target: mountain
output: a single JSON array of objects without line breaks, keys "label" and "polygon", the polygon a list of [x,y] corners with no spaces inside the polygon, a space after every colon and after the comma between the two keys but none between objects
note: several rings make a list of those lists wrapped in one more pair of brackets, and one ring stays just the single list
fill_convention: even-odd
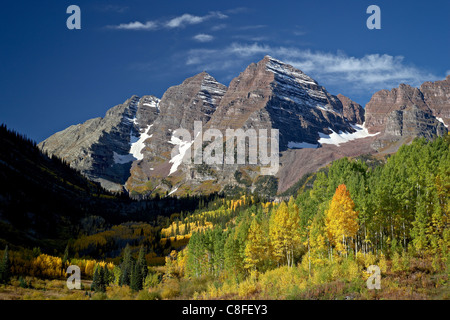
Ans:
[{"label": "mountain", "polygon": [[145,96],[141,98],[133,96],[125,102],[110,109],[103,118],[97,118],[91,119],[82,124],[75,125],[53,135],[38,145],[40,148],[49,154],[57,156],[86,175],[89,179],[100,182],[106,188],[113,191],[121,191],[123,185],[128,178],[132,161],[141,158],[140,150],[141,142],[138,138],[157,117],[159,113],[159,99],[153,96]]},{"label": "mountain", "polygon": [[169,175],[173,166],[170,162],[171,158],[171,151],[174,147],[172,135],[176,129],[183,128],[193,133],[194,127],[194,121],[198,121],[205,125],[214,113],[226,91],[226,87],[218,82],[205,71],[185,80],[182,84],[169,88],[164,94],[159,104],[160,114],[149,129],[145,141],[145,147],[142,151],[142,159],[133,163],[126,186],[127,190],[133,194],[148,194],[162,189],[162,193],[171,190],[174,183]]},{"label": "mountain", "polygon": [[393,145],[397,147],[399,145],[409,141],[415,137],[424,137],[430,139],[435,136],[442,136],[448,132],[448,125],[450,121],[450,77],[448,76],[444,81],[426,82],[419,88],[415,88],[405,84],[400,84],[400,86],[391,90],[383,90],[376,92],[366,106],[365,110],[366,126],[369,132],[382,132],[374,147],[378,149],[388,148]]},{"label": "mountain", "polygon": [[246,129],[252,128],[257,129],[278,129],[280,133],[280,150],[283,151],[299,143],[316,144],[320,137],[319,133],[325,134],[342,131],[355,132],[343,114],[343,106],[340,100],[328,92],[314,80],[299,70],[271,57],[267,56],[256,64],[251,64],[239,76],[232,80],[226,93],[210,121],[209,126],[223,130],[228,128],[235,129],[241,128]]},{"label": "mountain", "polygon": [[[251,64],[226,86],[220,83],[206,72],[198,74],[167,90],[160,100],[152,95],[141,97],[133,96],[122,104],[110,109],[103,118],[92,119],[57,133],[40,143],[39,147],[50,154],[60,157],[91,179],[100,182],[104,188],[117,191],[124,189],[134,197],[171,194],[180,195],[202,194],[217,191],[248,190],[267,195],[286,190],[305,174],[312,172],[338,158],[351,157],[367,154],[395,152],[401,144],[409,142],[415,136],[431,137],[447,133],[445,122],[449,120],[449,80],[425,83],[418,89],[402,84],[399,88],[376,92],[365,108],[341,94],[334,96],[302,71],[269,56],[265,56],[260,62]],[[226,129],[259,130],[279,130],[280,168],[275,176],[262,176],[261,165],[251,164],[204,164],[182,162],[192,149],[193,141],[199,134],[195,126],[196,121],[202,125],[203,132],[208,129],[217,129],[223,132],[223,147],[228,143],[225,135]],[[188,141],[182,141],[179,135],[173,133],[180,128],[187,130],[192,138]],[[208,143],[203,142],[203,150],[208,147]],[[246,147],[246,158],[251,155]]]}]

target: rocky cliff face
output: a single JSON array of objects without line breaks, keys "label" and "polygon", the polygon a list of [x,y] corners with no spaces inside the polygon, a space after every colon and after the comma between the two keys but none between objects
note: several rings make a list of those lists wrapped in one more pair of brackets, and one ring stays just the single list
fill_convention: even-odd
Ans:
[{"label": "rocky cliff face", "polygon": [[385,135],[402,137],[403,136],[423,137],[430,139],[436,136],[443,136],[447,131],[444,125],[441,123],[429,112],[424,111],[420,109],[415,105],[404,109],[392,111],[388,115],[386,119]]},{"label": "rocky cliff face", "polygon": [[450,107],[450,77],[447,77],[444,81],[426,82],[420,88],[415,88],[405,84],[391,90],[382,90],[375,93],[365,109],[366,126],[370,132],[382,132],[379,138],[373,145],[378,149],[399,140],[400,137],[422,137],[431,138],[436,135],[441,136],[448,132],[447,126]]},{"label": "rocky cliff face", "polygon": [[[100,182],[109,190],[120,190],[124,188],[131,194],[138,197],[153,194],[170,194],[181,195],[211,192],[236,188],[247,188],[253,191],[258,185],[273,184],[270,179],[278,180],[278,191],[285,190],[303,175],[343,156],[351,156],[376,152],[391,142],[392,153],[402,144],[417,136],[429,138],[446,133],[449,119],[450,77],[442,81],[424,83],[420,89],[403,84],[391,91],[382,90],[374,94],[365,111],[361,106],[343,95],[334,96],[302,71],[266,55],[261,61],[250,65],[226,87],[204,72],[187,79],[181,84],[168,89],[160,100],[153,96],[133,97],[109,110],[103,118],[95,118],[57,133],[39,144],[40,148],[63,159],[92,179]],[[261,179],[260,165],[218,164],[214,165],[183,163],[179,160],[189,154],[191,144],[180,140],[173,132],[182,127],[189,132],[191,139],[195,138],[194,121],[200,121],[204,131],[208,129],[218,129],[225,134],[225,129],[257,129],[279,129],[280,169],[277,176]],[[175,150],[179,155],[171,154]]]},{"label": "rocky cliff face", "polygon": [[450,74],[445,79],[441,81],[429,82],[425,82],[420,86],[420,90],[423,94],[424,100],[432,112],[435,117],[442,122],[448,127],[450,124]]},{"label": "rocky cliff face", "polygon": [[363,107],[342,94],[338,94],[337,97],[341,102],[343,106],[343,116],[350,121],[350,122],[355,123],[362,125],[363,124],[365,120],[364,111]]},{"label": "rocky cliff face", "polygon": [[116,191],[122,191],[122,185],[128,180],[131,163],[136,159],[130,152],[130,146],[140,134],[143,129],[153,122],[157,118],[159,111],[158,105],[159,99],[153,96],[145,96],[141,98],[134,96],[125,102],[110,109],[103,118],[97,118],[89,120],[82,124],[75,125],[53,135],[38,145],[42,149],[51,155],[56,155],[83,173],[89,178],[102,183],[105,188]]},{"label": "rocky cliff face", "polygon": [[365,118],[366,122],[365,125],[368,129],[370,133],[383,132],[386,125],[387,115],[394,111],[399,110],[406,107],[415,105],[420,109],[429,113],[430,110],[424,100],[422,92],[418,89],[402,83],[399,88],[395,88],[390,91],[388,90],[382,90],[375,93],[365,108]]}]

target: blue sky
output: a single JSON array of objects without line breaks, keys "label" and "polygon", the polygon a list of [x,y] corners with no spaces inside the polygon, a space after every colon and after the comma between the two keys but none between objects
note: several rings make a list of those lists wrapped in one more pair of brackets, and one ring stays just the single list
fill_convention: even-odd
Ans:
[{"label": "blue sky", "polygon": [[[140,95],[151,94],[161,97],[168,87],[181,83],[184,79],[204,70],[226,85],[249,64],[260,60],[267,54],[292,64],[314,78],[333,94],[343,93],[364,106],[376,90],[393,88],[403,82],[417,87],[423,82],[443,79],[450,71],[450,1],[380,1],[376,0],[318,1],[175,1],[97,1],[63,0],[29,1],[2,1],[0,16],[0,121],[39,142],[55,132],[94,117],[103,116],[108,109],[121,103],[134,94]],[[366,28],[367,8],[372,3],[381,8],[381,30],[370,30]],[[74,3],[81,8],[81,30],[68,30],[66,8]]]}]

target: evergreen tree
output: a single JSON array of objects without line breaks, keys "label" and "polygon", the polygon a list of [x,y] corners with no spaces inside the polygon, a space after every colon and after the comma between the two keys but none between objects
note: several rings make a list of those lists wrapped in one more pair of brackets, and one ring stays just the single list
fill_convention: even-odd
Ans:
[{"label": "evergreen tree", "polygon": [[132,270],[130,280],[130,285],[131,289],[135,291],[139,291],[142,290],[143,286],[143,280],[142,276],[141,269],[140,265],[137,263],[133,264],[132,265]]},{"label": "evergreen tree", "polygon": [[93,276],[93,280],[91,286],[91,291],[98,291],[100,287],[100,281],[99,268],[95,268]]},{"label": "evergreen tree", "polygon": [[98,266],[98,276],[99,280],[98,283],[98,287],[96,291],[105,292],[106,292],[106,286],[107,278],[106,280],[107,275],[105,273],[105,269],[100,266]]},{"label": "evergreen tree", "polygon": [[139,266],[141,274],[142,280],[143,282],[146,278],[148,273],[148,267],[147,262],[145,258],[145,255],[146,251],[144,247],[142,245],[139,252],[139,254],[137,264]]},{"label": "evergreen tree", "polygon": [[133,264],[131,253],[131,249],[128,244],[127,244],[123,252],[123,261],[120,267],[121,271],[121,276],[119,281],[119,285],[121,286],[126,285],[130,285],[130,278],[132,270],[132,262]]},{"label": "evergreen tree", "polygon": [[62,261],[63,267],[65,266],[66,262],[68,262],[69,256],[69,245],[67,245],[65,249]]},{"label": "evergreen tree", "polygon": [[104,278],[104,282],[105,286],[109,286],[109,284],[113,282],[113,273],[108,269],[106,263],[104,267],[103,266]]},{"label": "evergreen tree", "polygon": [[11,274],[10,273],[10,266],[9,255],[8,246],[6,245],[2,261],[0,263],[0,283],[6,284],[9,283]]}]

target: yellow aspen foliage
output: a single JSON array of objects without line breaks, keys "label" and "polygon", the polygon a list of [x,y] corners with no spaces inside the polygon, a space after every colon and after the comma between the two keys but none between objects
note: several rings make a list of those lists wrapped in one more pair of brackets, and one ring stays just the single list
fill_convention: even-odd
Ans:
[{"label": "yellow aspen foliage", "polygon": [[31,276],[38,276],[46,278],[58,278],[62,277],[63,273],[62,264],[62,259],[58,257],[54,257],[46,254],[41,254],[33,260],[32,265]]},{"label": "yellow aspen foliage", "polygon": [[179,270],[177,262],[177,258],[178,254],[177,251],[174,250],[173,249],[169,255],[165,257],[165,261],[166,271],[164,277],[166,279],[172,278],[179,273]]},{"label": "yellow aspen foliage", "polygon": [[87,260],[86,262],[85,269],[85,271],[84,269],[86,275],[93,275],[96,263],[94,260]]},{"label": "yellow aspen foliage", "polygon": [[291,267],[293,266],[294,255],[295,251],[301,244],[299,228],[299,221],[298,208],[291,196],[291,198],[288,205],[283,201],[271,215],[269,226],[269,233],[273,256],[274,260],[280,263],[286,262],[287,265]]},{"label": "yellow aspen foliage", "polygon": [[381,252],[377,266],[378,265],[382,274],[385,274],[387,271],[387,261],[385,255],[382,253]]},{"label": "yellow aspen foliage", "polygon": [[327,243],[326,232],[323,217],[318,217],[317,215],[314,219],[309,229],[309,235],[308,239],[309,241],[308,254],[312,264],[317,265],[322,265],[326,263],[327,259]]},{"label": "yellow aspen foliage", "polygon": [[249,228],[248,233],[247,243],[245,248],[245,252],[244,267],[250,270],[256,270],[258,265],[262,262],[265,257],[265,254],[267,250],[267,246],[262,229],[258,221],[254,218]]},{"label": "yellow aspen foliage", "polygon": [[187,260],[187,249],[185,248],[179,252],[177,256],[177,264],[180,275],[184,275],[185,273],[186,266]]},{"label": "yellow aspen foliage", "polygon": [[358,217],[358,212],[354,211],[355,204],[351,198],[349,192],[344,184],[338,186],[330,204],[329,208],[326,212],[326,219],[325,221],[329,242],[335,245],[337,251],[341,254],[346,253],[349,245],[349,238],[354,237],[359,228],[357,219]]}]

